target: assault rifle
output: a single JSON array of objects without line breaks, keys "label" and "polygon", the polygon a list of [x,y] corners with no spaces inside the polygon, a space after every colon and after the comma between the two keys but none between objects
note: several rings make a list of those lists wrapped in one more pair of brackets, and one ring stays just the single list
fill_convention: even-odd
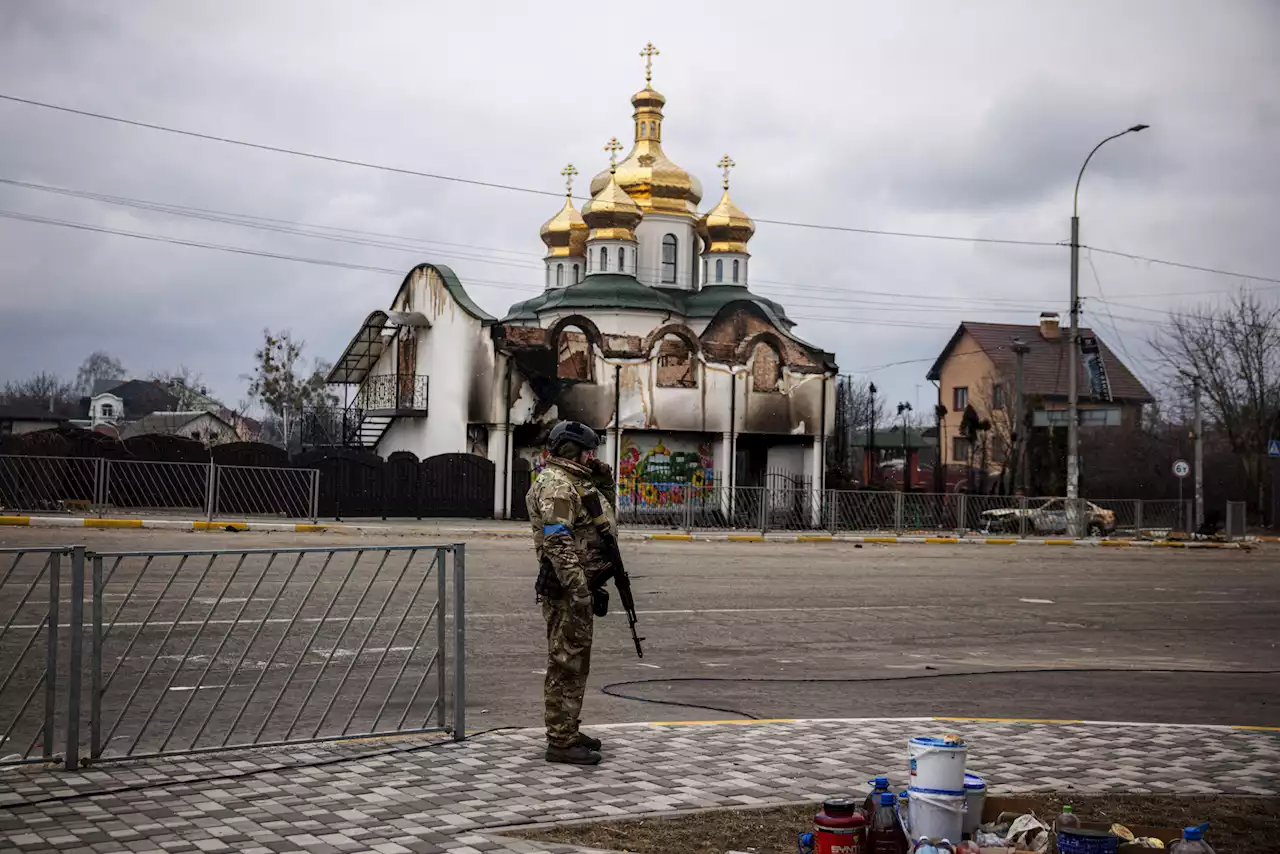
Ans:
[{"label": "assault rifle", "polygon": [[630,630],[638,657],[643,658],[641,642],[645,639],[638,636],[636,631],[637,617],[629,577],[625,569],[617,541],[610,528],[609,520],[602,507],[599,496],[592,492],[582,497],[584,507],[592,519],[610,562],[609,568],[595,575],[589,586],[593,591],[601,588],[612,578],[622,605],[627,615]]}]

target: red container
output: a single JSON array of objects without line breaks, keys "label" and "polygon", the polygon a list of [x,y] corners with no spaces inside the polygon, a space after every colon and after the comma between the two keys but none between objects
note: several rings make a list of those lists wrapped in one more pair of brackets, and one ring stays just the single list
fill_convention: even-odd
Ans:
[{"label": "red container", "polygon": [[832,798],[824,801],[822,810],[814,817],[815,843],[815,854],[866,854],[867,820],[857,808],[857,803],[851,798]]}]

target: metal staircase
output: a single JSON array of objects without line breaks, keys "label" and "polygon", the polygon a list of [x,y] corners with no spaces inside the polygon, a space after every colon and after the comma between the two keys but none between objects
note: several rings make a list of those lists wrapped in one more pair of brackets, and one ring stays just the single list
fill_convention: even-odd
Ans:
[{"label": "metal staircase", "polygon": [[336,446],[374,450],[392,423],[399,418],[427,418],[428,377],[414,374],[369,375],[361,385],[354,401],[347,407],[317,409],[309,414],[304,424],[303,444],[313,446]]}]

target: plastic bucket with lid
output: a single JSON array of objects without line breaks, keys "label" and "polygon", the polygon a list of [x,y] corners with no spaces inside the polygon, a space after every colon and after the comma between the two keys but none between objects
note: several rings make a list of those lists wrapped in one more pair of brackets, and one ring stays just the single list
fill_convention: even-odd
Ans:
[{"label": "plastic bucket with lid", "polygon": [[945,791],[910,787],[909,792],[909,830],[911,838],[928,837],[936,842],[945,839],[957,844],[961,840],[966,806],[966,794],[963,790]]},{"label": "plastic bucket with lid", "polygon": [[963,793],[966,755],[966,747],[963,741],[954,735],[941,738],[925,737],[916,737],[909,740],[910,787],[919,789]]},{"label": "plastic bucket with lid", "polygon": [[971,836],[979,826],[984,807],[986,792],[985,780],[976,774],[965,773],[963,786],[966,798],[966,812],[963,824],[963,831]]}]

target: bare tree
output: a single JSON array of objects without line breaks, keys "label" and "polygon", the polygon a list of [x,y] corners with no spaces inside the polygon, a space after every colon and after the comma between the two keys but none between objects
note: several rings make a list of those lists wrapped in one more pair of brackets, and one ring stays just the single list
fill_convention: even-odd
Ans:
[{"label": "bare tree", "polygon": [[270,416],[264,424],[264,428],[278,426],[279,440],[288,445],[304,411],[319,408],[327,409],[337,405],[337,397],[329,389],[326,379],[330,364],[315,359],[309,372],[301,365],[304,341],[295,341],[288,330],[274,333],[265,329],[263,346],[255,352],[255,370],[250,377],[249,394],[260,401]]},{"label": "bare tree", "polygon": [[832,449],[834,458],[831,462],[834,467],[847,476],[857,478],[861,476],[862,468],[861,459],[854,460],[853,449],[866,446],[868,432],[872,429],[883,429],[890,426],[886,415],[883,395],[872,395],[870,382],[864,378],[845,375],[837,378],[836,393],[836,440]]},{"label": "bare tree", "polygon": [[73,385],[52,373],[40,372],[24,380],[16,382],[7,382],[0,390],[0,403],[11,404],[23,404],[65,417],[76,417],[80,415],[79,398]]},{"label": "bare tree", "polygon": [[121,362],[104,351],[93,351],[83,362],[77,372],[75,383],[75,390],[82,395],[91,395],[96,382],[100,380],[123,380],[127,374],[126,370]]},{"label": "bare tree", "polygon": [[1268,440],[1280,436],[1280,298],[1265,299],[1252,291],[1242,291],[1221,302],[1206,302],[1194,308],[1172,314],[1172,320],[1148,340],[1165,381],[1185,405],[1192,393],[1192,375],[1200,378],[1208,420],[1226,436],[1230,448],[1242,461],[1249,500],[1259,509],[1265,506],[1265,470]]}]

